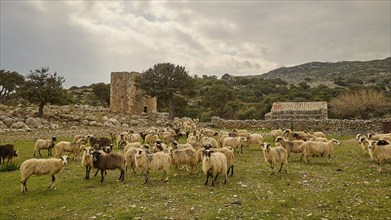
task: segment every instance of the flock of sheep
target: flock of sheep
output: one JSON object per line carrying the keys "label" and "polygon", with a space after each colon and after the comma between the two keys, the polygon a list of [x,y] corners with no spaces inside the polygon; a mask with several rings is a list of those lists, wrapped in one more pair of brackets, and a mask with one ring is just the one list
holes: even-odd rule
{"label": "flock of sheep", "polygon": [[[239,130],[235,129],[231,132],[221,131],[205,128],[197,129],[196,123],[191,119],[174,125],[181,129],[174,129],[170,127],[162,129],[151,128],[139,133],[131,132],[123,132],[118,135],[111,133],[109,137],[101,137],[97,138],[92,135],[76,135],[72,142],[63,141],[57,142],[56,136],[46,140],[40,139],[36,141],[33,156],[37,153],[41,156],[40,150],[48,150],[48,156],[52,155],[52,148],[55,152],[54,158],[46,159],[29,159],[23,162],[20,168],[22,178],[21,183],[21,192],[27,191],[26,182],[31,175],[51,175],[52,179],[49,188],[54,187],[55,175],[63,170],[71,153],[74,160],[81,155],[81,162],[86,171],[85,179],[89,179],[91,170],[96,169],[95,177],[100,170],[102,183],[108,170],[120,169],[119,181],[123,181],[129,166],[135,174],[137,170],[143,174],[144,182],[148,182],[150,172],[160,170],[164,172],[161,181],[168,181],[169,167],[174,167],[177,176],[186,167],[191,174],[196,172],[198,165],[202,162],[202,171],[206,174],[205,186],[211,181],[212,187],[220,174],[223,178],[225,184],[229,173],[232,177],[234,172],[235,154],[241,153],[243,146],[257,145],[262,148],[265,160],[271,167],[271,174],[274,174],[274,166],[280,166],[279,172],[281,172],[284,164],[288,172],[288,161],[291,154],[301,154],[301,158],[308,162],[308,157],[330,157],[333,152],[334,147],[341,143],[335,139],[327,140],[323,132],[303,132],[277,129],[270,132],[275,139],[275,147],[264,141],[262,135],[250,133],[246,130]],[[391,160],[391,134],[366,135],[357,135],[356,139],[365,151],[378,163],[380,173],[382,164]],[[178,144],[179,138],[186,138],[186,144]],[[114,153],[113,147],[119,149]]]}

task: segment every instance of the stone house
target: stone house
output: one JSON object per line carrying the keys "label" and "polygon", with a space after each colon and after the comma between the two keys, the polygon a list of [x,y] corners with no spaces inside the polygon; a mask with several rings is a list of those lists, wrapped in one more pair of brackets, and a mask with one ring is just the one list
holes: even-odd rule
{"label": "stone house", "polygon": [[272,104],[271,112],[265,114],[265,120],[284,119],[328,119],[328,111],[327,102],[322,101],[320,102],[276,102]]}
{"label": "stone house", "polygon": [[137,89],[135,82],[136,78],[141,74],[137,72],[111,72],[110,97],[110,111],[116,113],[121,113],[127,115],[137,115],[155,113],[157,112],[157,101],[156,97],[151,97],[145,94],[146,93],[142,90]]}

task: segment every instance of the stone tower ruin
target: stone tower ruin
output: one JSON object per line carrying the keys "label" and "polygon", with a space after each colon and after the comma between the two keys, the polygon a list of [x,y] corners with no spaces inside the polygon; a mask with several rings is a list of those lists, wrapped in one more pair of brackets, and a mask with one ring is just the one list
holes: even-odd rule
{"label": "stone tower ruin", "polygon": [[144,113],[148,114],[157,112],[157,98],[146,95],[144,91],[137,89],[135,83],[135,79],[141,74],[136,72],[111,72],[110,99],[110,111],[117,113],[120,113],[128,115],[140,115]]}

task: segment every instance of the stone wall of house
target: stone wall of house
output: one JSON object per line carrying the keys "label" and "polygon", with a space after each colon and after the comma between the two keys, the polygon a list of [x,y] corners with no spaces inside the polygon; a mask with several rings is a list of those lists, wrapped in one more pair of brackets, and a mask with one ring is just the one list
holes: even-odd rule
{"label": "stone wall of house", "polygon": [[331,133],[354,134],[360,133],[379,132],[383,132],[383,126],[384,122],[391,122],[391,118],[384,119],[364,120],[341,120],[337,119],[313,120],[288,119],[266,120],[225,120],[218,117],[212,117],[211,122],[211,126],[218,128],[223,128],[227,129],[236,128],[242,128],[271,129],[288,129],[304,131],[322,131],[326,133]]}
{"label": "stone wall of house", "polygon": [[141,74],[136,72],[111,72],[110,99],[110,111],[117,113],[121,113],[127,115],[139,115],[145,113],[157,113],[157,99],[146,95],[144,91],[137,89],[135,83],[135,79]]}

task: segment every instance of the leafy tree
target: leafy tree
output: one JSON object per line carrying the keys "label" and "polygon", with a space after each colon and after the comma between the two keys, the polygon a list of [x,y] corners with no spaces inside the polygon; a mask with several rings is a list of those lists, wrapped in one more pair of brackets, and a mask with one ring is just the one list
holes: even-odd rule
{"label": "leafy tree", "polygon": [[149,69],[143,73],[141,75],[136,81],[136,86],[142,89],[149,95],[153,97],[157,97],[160,101],[168,104],[169,114],[169,118],[174,118],[174,100],[173,102],[174,95],[190,96],[190,95],[194,94],[194,85],[193,80],[188,74],[184,67],[178,65],[176,66],[170,63],[160,63],[153,66],[155,67]]}
{"label": "leafy tree", "polygon": [[384,92],[371,89],[367,90],[363,89],[355,92],[347,92],[343,93],[330,101],[331,113],[340,118],[352,118],[369,119],[374,117],[383,115],[391,111],[390,99],[385,96]]}
{"label": "leafy tree", "polygon": [[31,102],[39,106],[37,117],[43,117],[43,109],[46,104],[62,104],[67,100],[66,91],[62,86],[63,82],[66,80],[61,76],[57,76],[57,73],[52,74],[48,73],[49,69],[48,67],[43,67],[34,71],[30,70],[30,73],[26,76],[27,79],[23,86],[20,89],[20,93],[22,97]]}
{"label": "leafy tree", "polygon": [[5,71],[4,69],[0,70],[0,100],[5,100],[8,96],[14,92],[23,84],[25,80],[23,76],[16,72]]}
{"label": "leafy tree", "polygon": [[233,100],[234,94],[234,92],[230,87],[223,83],[217,83],[202,90],[202,94],[200,94],[202,97],[202,102],[204,107],[211,109],[211,110],[216,116],[223,117],[227,112],[225,106],[229,101]]}
{"label": "leafy tree", "polygon": [[92,89],[93,92],[97,100],[101,103],[106,107],[110,105],[110,84],[100,83],[95,84],[91,85]]}

